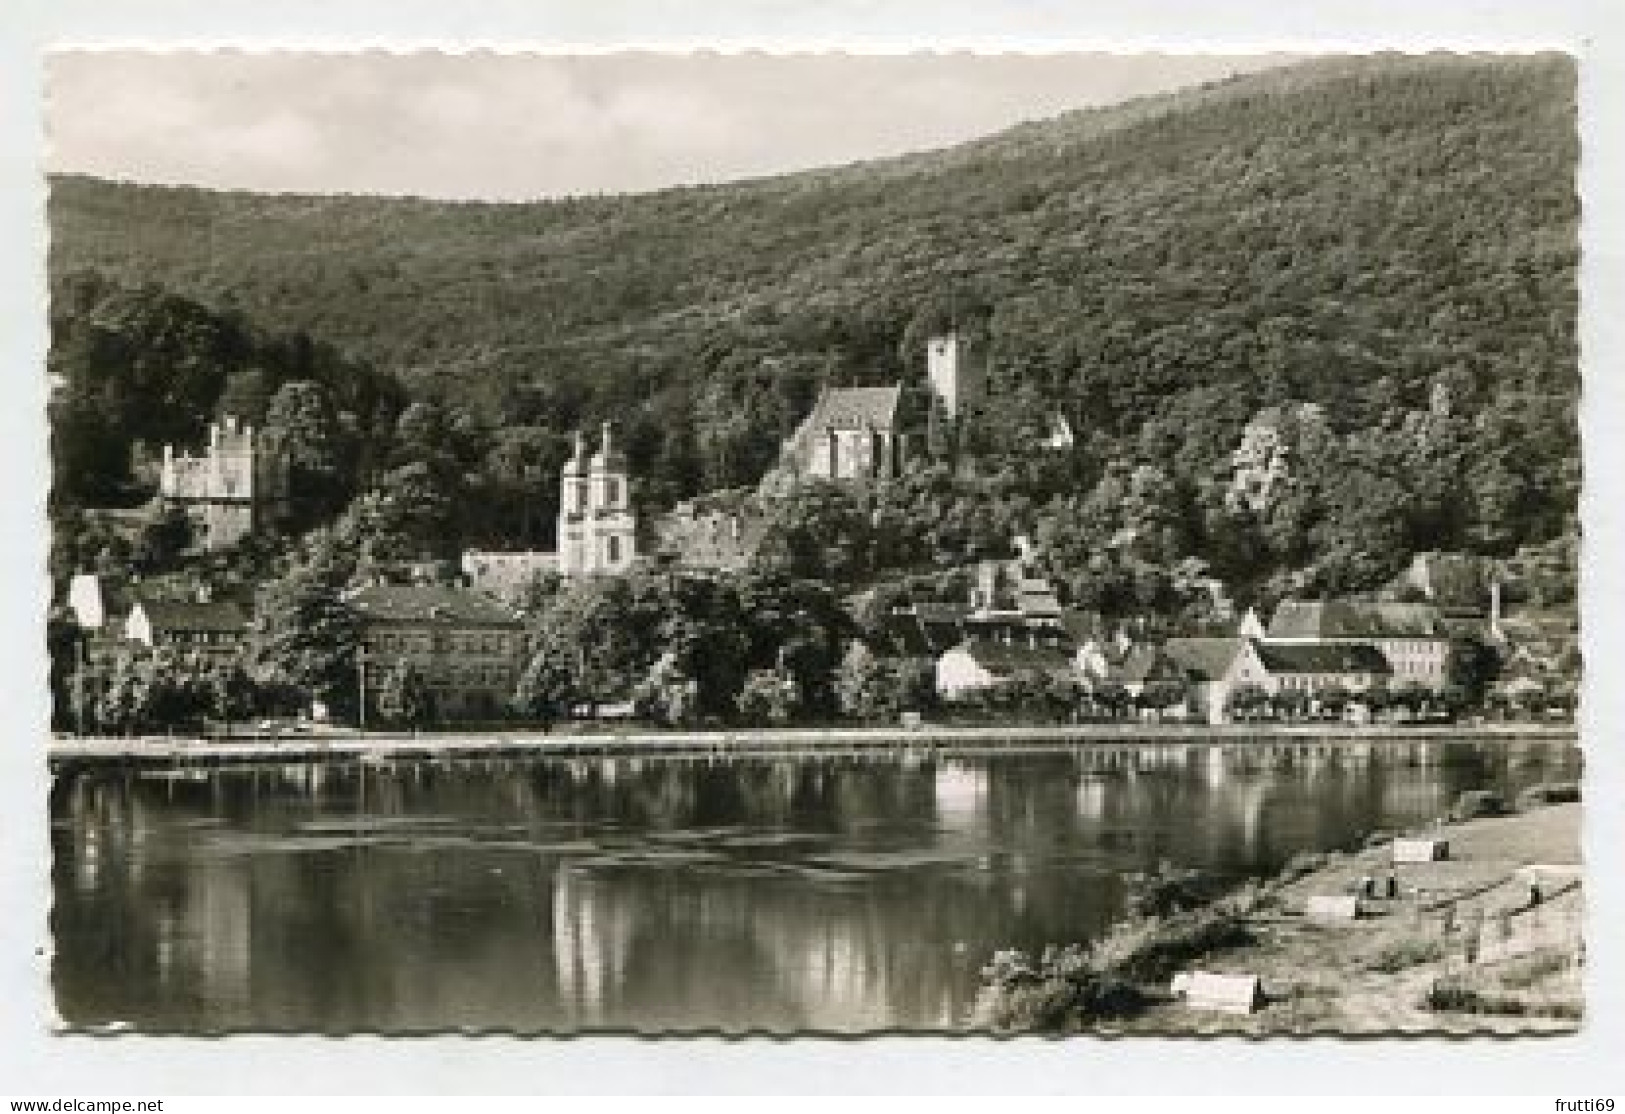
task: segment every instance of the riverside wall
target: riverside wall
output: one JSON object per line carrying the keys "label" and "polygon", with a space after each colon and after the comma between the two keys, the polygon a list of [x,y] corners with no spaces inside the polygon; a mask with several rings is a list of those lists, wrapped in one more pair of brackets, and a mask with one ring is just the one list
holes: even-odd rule
{"label": "riverside wall", "polygon": [[1326,748],[1348,749],[1374,745],[1419,746],[1447,742],[1576,745],[1579,730],[1570,724],[1515,724],[1406,726],[1115,724],[1070,725],[1023,725],[809,728],[711,731],[595,730],[375,733],[344,732],[278,735],[82,737],[52,736],[45,750],[52,767],[87,765],[202,765],[247,762],[372,761],[470,757],[659,755],[738,756],[906,752],[968,753],[1096,747],[1149,747],[1211,745],[1305,752]]}

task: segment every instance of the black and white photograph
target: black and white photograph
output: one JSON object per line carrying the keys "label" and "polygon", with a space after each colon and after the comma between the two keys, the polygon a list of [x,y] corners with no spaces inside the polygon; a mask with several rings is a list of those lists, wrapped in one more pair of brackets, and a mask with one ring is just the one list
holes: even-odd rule
{"label": "black and white photograph", "polygon": [[1575,1033],[1587,1019],[1586,880],[1582,859],[1579,62],[1563,51],[1296,53],[158,49],[58,48],[45,61],[48,319],[49,741],[49,1030],[59,1034],[965,1035],[1546,1036]]}

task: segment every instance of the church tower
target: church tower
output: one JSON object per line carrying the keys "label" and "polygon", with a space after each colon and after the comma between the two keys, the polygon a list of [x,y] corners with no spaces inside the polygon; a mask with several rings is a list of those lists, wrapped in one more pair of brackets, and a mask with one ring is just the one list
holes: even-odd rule
{"label": "church tower", "polygon": [[586,572],[587,556],[586,532],[589,519],[587,466],[584,437],[579,430],[575,434],[573,452],[563,467],[560,492],[557,539],[560,573],[566,577]]}
{"label": "church tower", "polygon": [[573,455],[563,468],[558,526],[559,571],[566,577],[602,573],[626,572],[635,558],[636,519],[630,508],[626,456],[613,444],[610,423],[603,423],[599,450],[587,460],[584,439],[578,430]]}
{"label": "church tower", "polygon": [[607,421],[602,424],[600,449],[589,464],[590,501],[593,513],[594,527],[592,534],[595,571],[613,573],[625,572],[635,557],[635,518],[630,508],[627,461],[624,454],[612,442],[611,425]]}

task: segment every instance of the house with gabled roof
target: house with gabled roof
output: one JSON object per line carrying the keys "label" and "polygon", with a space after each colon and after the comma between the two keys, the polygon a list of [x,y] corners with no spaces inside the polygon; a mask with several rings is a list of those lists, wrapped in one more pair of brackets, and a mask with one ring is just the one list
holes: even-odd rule
{"label": "house with gabled roof", "polygon": [[237,602],[226,600],[182,600],[161,598],[135,593],[123,625],[124,639],[157,650],[193,654],[211,659],[228,659],[238,657],[246,647],[249,625],[247,612]]}
{"label": "house with gabled roof", "polygon": [[1008,643],[979,638],[966,640],[941,655],[935,665],[935,683],[938,694],[950,701],[1006,684],[1022,672],[1043,673],[1062,680],[1075,679],[1071,655],[1064,646],[1012,642]]}
{"label": "house with gabled roof", "polygon": [[1187,687],[1187,698],[1192,714],[1215,724],[1227,722],[1232,694],[1240,689],[1252,687],[1270,691],[1272,679],[1254,641],[1241,637],[1187,637],[1170,639],[1161,647],[1164,655],[1179,668]]}
{"label": "house with gabled roof", "polygon": [[1137,646],[1125,658],[1114,676],[1133,697],[1156,682],[1183,685],[1187,713],[1214,724],[1228,722],[1235,693],[1248,688],[1271,694],[1294,692],[1309,698],[1336,689],[1358,694],[1391,677],[1392,671],[1385,657],[1372,646],[1361,643],[1276,643],[1238,637],[1174,637],[1157,646]]}
{"label": "house with gabled roof", "polygon": [[1183,675],[1158,645],[1139,644],[1130,647],[1111,669],[1106,678],[1109,682],[1119,685],[1132,697],[1139,698],[1149,687],[1162,683],[1183,683]]}
{"label": "house with gabled roof", "polygon": [[1247,686],[1273,692],[1275,681],[1261,659],[1257,645],[1249,639],[1238,637],[1176,637],[1157,645],[1141,644],[1129,648],[1106,678],[1120,685],[1134,699],[1158,684],[1179,687],[1186,715],[1216,724],[1228,721],[1232,693]]}

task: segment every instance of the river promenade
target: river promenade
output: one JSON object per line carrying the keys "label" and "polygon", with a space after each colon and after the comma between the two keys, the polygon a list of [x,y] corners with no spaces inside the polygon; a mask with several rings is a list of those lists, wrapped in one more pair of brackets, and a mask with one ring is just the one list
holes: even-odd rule
{"label": "river promenade", "polygon": [[53,768],[86,765],[192,766],[252,762],[382,761],[440,758],[645,755],[725,757],[910,751],[956,753],[1090,747],[1139,747],[1221,745],[1264,749],[1335,748],[1463,742],[1570,745],[1578,742],[1578,729],[1572,724],[1515,724],[1392,726],[1230,724],[1221,726],[1155,723],[1094,723],[1069,725],[1024,725],[808,728],[710,731],[582,730],[421,733],[336,731],[276,735],[81,737],[55,736],[46,749]]}

